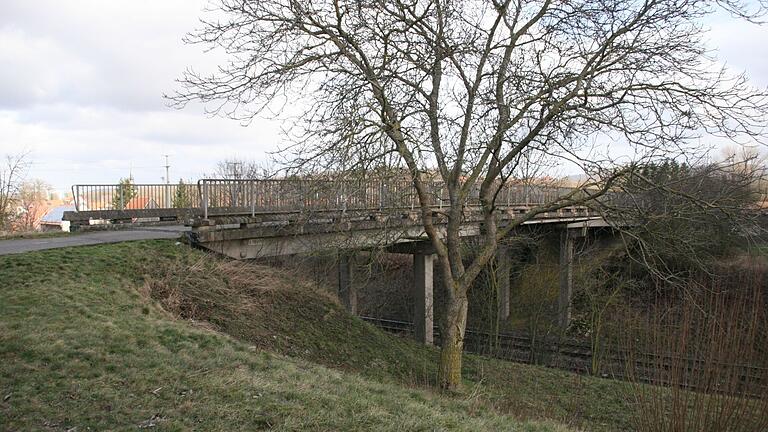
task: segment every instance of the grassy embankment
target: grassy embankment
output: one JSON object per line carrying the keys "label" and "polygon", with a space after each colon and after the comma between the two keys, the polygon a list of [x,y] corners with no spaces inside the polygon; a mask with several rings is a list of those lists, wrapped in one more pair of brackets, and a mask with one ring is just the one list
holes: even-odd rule
{"label": "grassy embankment", "polygon": [[96,430],[153,427],[157,430],[243,430],[271,428],[285,430],[518,430],[525,431],[626,430],[629,426],[629,411],[622,397],[626,384],[547,369],[467,356],[465,393],[445,396],[428,389],[434,381],[437,351],[382,332],[348,314],[321,288],[269,267],[202,259],[203,254],[170,241],[148,241],[45,251],[0,258],[0,430]]}

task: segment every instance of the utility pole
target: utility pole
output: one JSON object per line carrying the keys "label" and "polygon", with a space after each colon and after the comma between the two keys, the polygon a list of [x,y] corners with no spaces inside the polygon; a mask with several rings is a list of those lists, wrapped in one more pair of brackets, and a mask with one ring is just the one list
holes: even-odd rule
{"label": "utility pole", "polygon": [[[242,162],[231,161],[226,162],[227,167],[227,171],[229,171],[231,176],[234,180],[241,180],[241,176],[238,171],[238,167],[242,167]],[[238,199],[240,194],[240,190],[242,186],[240,183],[236,181],[234,185],[231,185],[235,187],[230,189],[230,204],[236,207],[238,204]]]}
{"label": "utility pole", "polygon": [[227,172],[228,170],[233,179],[235,179],[239,180],[241,174],[242,173],[238,172],[238,167],[241,167],[240,171],[242,171],[242,162],[226,162],[227,168]]}
{"label": "utility pole", "polygon": [[169,171],[170,166],[169,161],[169,155],[165,154],[167,155],[164,155],[165,159],[165,164],[166,174],[165,178],[166,180],[166,184],[170,184]]}
{"label": "utility pole", "polygon": [[165,159],[165,166],[166,173],[165,178],[166,182],[165,193],[165,202],[164,207],[169,208],[171,207],[170,181],[169,172],[170,165],[169,162],[169,155],[164,155]]}

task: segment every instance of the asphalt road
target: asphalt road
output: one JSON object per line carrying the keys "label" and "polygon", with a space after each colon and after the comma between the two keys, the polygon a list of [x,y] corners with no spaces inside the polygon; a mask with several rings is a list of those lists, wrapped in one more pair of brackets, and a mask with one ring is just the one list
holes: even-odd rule
{"label": "asphalt road", "polygon": [[179,238],[183,232],[190,228],[182,226],[164,226],[160,227],[145,227],[140,229],[107,231],[90,232],[59,237],[22,239],[0,240],[0,255],[6,255],[33,251],[68,247],[92,245],[130,241],[156,239],[172,239]]}

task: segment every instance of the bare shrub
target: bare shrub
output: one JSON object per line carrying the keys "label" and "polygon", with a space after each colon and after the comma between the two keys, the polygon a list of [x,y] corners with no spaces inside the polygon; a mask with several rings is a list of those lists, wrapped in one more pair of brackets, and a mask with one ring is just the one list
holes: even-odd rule
{"label": "bare shrub", "polygon": [[[358,295],[358,315],[389,319],[409,321],[413,320],[413,302],[412,298],[413,274],[412,268],[413,260],[411,255],[388,253],[371,249],[370,251],[356,251],[352,257],[352,280]],[[309,281],[334,298],[337,296],[339,256],[338,251],[330,252],[318,252],[313,254],[278,257],[268,260],[269,265],[281,268],[285,272]]]}
{"label": "bare shrub", "polygon": [[370,253],[357,263],[362,265],[357,270],[355,283],[360,285],[358,304],[360,314],[377,317],[413,321],[413,259],[411,255]]}
{"label": "bare shrub", "polygon": [[149,272],[144,290],[167,311],[178,318],[209,321],[215,324],[216,320],[214,316],[224,309],[230,314],[246,314],[257,309],[267,309],[277,296],[290,292],[310,292],[332,302],[337,302],[335,297],[319,289],[314,284],[294,277],[287,271],[243,261],[220,260],[209,256],[205,256],[192,261],[180,259],[160,270],[154,270]]}
{"label": "bare shrub", "polygon": [[645,326],[629,332],[627,362],[628,376],[633,384],[629,400],[637,406],[635,421],[638,430],[644,432],[762,431],[768,429],[768,356],[766,332],[767,327],[764,292],[765,269],[756,265],[741,266],[725,275],[703,278],[697,283],[689,282],[680,298],[659,300],[649,313]]}
{"label": "bare shrub", "polygon": [[524,320],[526,324],[525,330],[531,338],[530,363],[546,363],[546,359],[542,358],[547,352],[544,346],[547,340],[560,335],[561,330],[557,323],[557,301],[559,282],[559,267],[555,264],[551,264],[552,259],[546,261],[541,257],[537,257],[537,261],[525,267],[517,284],[517,294],[514,299],[516,308],[516,316]]}

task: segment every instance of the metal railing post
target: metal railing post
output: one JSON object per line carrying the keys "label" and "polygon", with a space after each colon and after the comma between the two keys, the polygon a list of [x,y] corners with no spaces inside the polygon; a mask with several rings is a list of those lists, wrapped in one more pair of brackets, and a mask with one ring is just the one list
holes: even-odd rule
{"label": "metal railing post", "polygon": [[380,211],[383,211],[384,207],[385,191],[384,187],[385,188],[384,179],[380,180],[380,186],[379,190],[380,196],[379,203]]}
{"label": "metal railing post", "polygon": [[203,215],[204,219],[208,219],[208,203],[209,197],[208,182],[204,180],[203,183],[203,197],[202,195]]}
{"label": "metal railing post", "polygon": [[255,217],[255,198],[254,191],[255,181],[251,179],[250,184],[250,191],[251,211],[251,217]]}
{"label": "metal railing post", "polygon": [[79,185],[75,185],[74,187],[73,185],[73,197],[75,208],[76,211],[80,211],[79,194]]}
{"label": "metal railing post", "polygon": [[339,186],[338,188],[335,184],[333,188],[335,192],[335,208],[336,210],[340,209],[341,203],[341,196]]}
{"label": "metal railing post", "polygon": [[342,212],[346,212],[347,208],[346,182],[342,181],[341,182],[341,208]]}
{"label": "metal railing post", "polygon": [[234,180],[230,185],[230,195],[233,201],[229,204],[233,207],[237,207],[239,206],[239,202],[240,184],[238,180]]}

